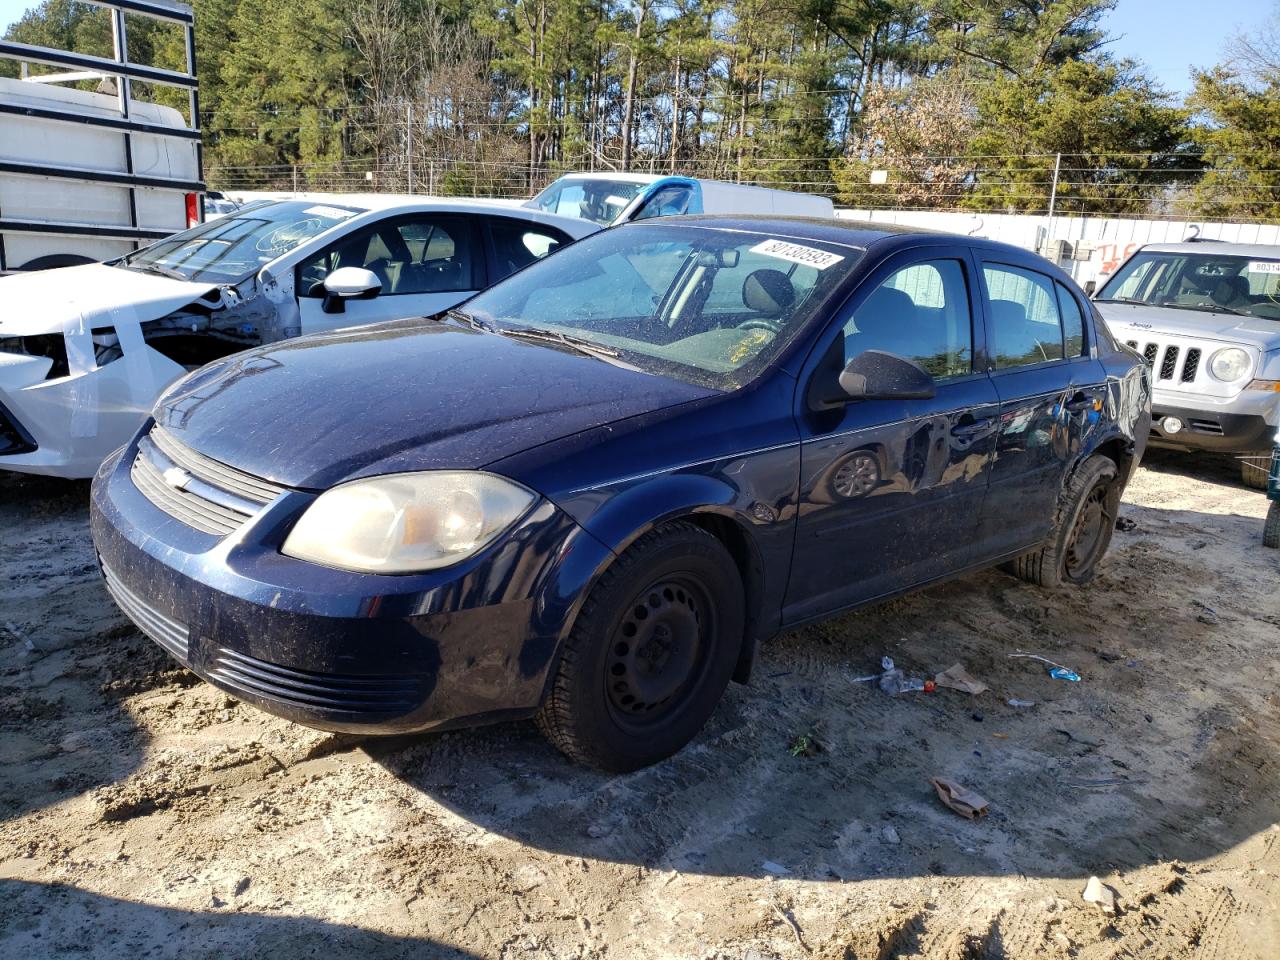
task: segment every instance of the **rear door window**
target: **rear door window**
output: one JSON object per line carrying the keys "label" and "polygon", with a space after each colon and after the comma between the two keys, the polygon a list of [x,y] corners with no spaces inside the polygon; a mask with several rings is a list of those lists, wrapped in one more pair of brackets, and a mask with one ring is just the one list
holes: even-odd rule
{"label": "rear door window", "polygon": [[1083,315],[1079,303],[1067,288],[1059,283],[1055,283],[1063,325],[1065,353],[1068,358],[1079,357],[1086,352]]}
{"label": "rear door window", "polygon": [[488,222],[494,250],[494,267],[490,282],[495,282],[550,254],[572,240],[568,236],[555,229],[536,224],[504,218],[491,218]]}
{"label": "rear door window", "polygon": [[990,351],[995,369],[1007,369],[1059,360],[1064,358],[1063,329],[1054,282],[1042,274],[1009,265],[986,263],[984,267],[988,304]]}

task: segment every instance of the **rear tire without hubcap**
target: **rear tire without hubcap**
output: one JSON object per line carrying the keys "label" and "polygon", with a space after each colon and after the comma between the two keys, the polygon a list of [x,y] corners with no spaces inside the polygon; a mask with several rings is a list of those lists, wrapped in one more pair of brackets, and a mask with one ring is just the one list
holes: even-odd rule
{"label": "rear tire without hubcap", "polygon": [[578,762],[617,772],[633,771],[674,754],[699,732],[719,702],[740,652],[744,629],[743,587],[733,558],[718,540],[694,524],[679,522],[661,527],[638,539],[592,589],[567,640],[547,699],[535,719],[540,729],[556,747]]}
{"label": "rear tire without hubcap", "polygon": [[1115,526],[1121,490],[1118,480],[1118,469],[1113,460],[1101,455],[1094,455],[1080,465],[1064,487],[1059,497],[1054,525],[1041,547],[1002,566],[1009,572],[1020,578],[1045,587],[1057,587],[1065,584],[1082,585],[1092,579],[1109,545]]}

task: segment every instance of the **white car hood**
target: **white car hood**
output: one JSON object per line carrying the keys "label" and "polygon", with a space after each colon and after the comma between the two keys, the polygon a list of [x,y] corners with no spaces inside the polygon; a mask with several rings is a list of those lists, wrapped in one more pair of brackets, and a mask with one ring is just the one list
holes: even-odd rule
{"label": "white car hood", "polygon": [[1140,339],[1142,334],[1161,334],[1238,344],[1250,344],[1263,353],[1280,348],[1280,321],[1276,321],[1227,313],[1216,313],[1119,302],[1094,302],[1113,334],[1120,340]]}
{"label": "white car hood", "polygon": [[206,295],[219,285],[178,280],[154,274],[100,264],[91,264],[14,275],[0,279],[0,337],[63,333],[87,333],[94,328],[115,327],[120,335],[126,335],[122,329],[162,317]]}

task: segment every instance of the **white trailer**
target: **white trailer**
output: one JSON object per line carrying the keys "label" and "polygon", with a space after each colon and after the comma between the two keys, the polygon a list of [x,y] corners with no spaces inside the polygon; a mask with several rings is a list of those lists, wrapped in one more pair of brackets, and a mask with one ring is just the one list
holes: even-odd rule
{"label": "white trailer", "polygon": [[[203,185],[197,83],[194,73],[194,20],[190,6],[162,0],[90,0],[111,12],[115,56],[109,58],[0,40],[0,57],[22,63],[22,79],[0,79],[0,272],[49,268],[112,259],[200,222]],[[186,71],[174,71],[128,61],[125,12],[178,24],[186,38]],[[130,93],[133,80],[170,86],[186,91],[190,122],[178,109],[137,100]],[[114,93],[90,92],[58,84],[95,78]],[[29,70],[31,63],[62,68],[63,72],[36,74]]]}

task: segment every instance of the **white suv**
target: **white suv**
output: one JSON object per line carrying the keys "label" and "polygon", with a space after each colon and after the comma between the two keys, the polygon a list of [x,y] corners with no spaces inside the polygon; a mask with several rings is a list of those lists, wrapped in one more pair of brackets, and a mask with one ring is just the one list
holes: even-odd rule
{"label": "white suv", "polygon": [[1241,460],[1244,483],[1264,490],[1280,405],[1280,247],[1203,241],[1143,246],[1127,259],[1094,297],[1114,337],[1143,354],[1152,369],[1152,445],[1185,449],[1201,449],[1235,455]]}

